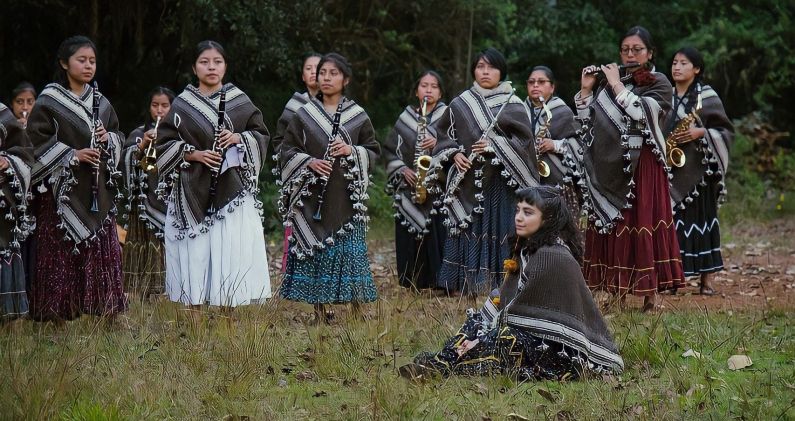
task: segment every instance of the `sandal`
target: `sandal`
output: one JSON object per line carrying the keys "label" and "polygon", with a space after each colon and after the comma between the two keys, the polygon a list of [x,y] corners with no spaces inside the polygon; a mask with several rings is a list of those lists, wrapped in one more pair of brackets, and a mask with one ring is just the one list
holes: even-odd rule
{"label": "sandal", "polygon": [[708,296],[712,296],[717,294],[717,290],[716,292],[712,287],[701,287],[700,290],[700,295]]}

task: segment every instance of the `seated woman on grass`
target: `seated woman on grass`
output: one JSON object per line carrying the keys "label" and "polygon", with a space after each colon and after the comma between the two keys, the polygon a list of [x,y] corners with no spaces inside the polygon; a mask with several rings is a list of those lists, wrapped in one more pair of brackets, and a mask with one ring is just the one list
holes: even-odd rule
{"label": "seated woman on grass", "polygon": [[620,373],[623,369],[623,363],[599,310],[584,280],[579,264],[583,251],[573,218],[559,189],[550,185],[519,190],[514,223],[516,235],[511,259],[505,259],[506,278],[499,290],[495,290],[479,312],[469,308],[466,322],[438,353],[422,353],[400,369],[401,376],[414,378],[433,373],[473,375],[500,373],[515,376],[521,380],[545,379],[554,380],[576,379],[588,373]]}

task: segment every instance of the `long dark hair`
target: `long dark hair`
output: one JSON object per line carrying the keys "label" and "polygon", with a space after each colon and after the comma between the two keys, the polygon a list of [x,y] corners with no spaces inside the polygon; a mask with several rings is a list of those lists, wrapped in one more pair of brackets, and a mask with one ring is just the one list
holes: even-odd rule
{"label": "long dark hair", "polygon": [[[346,78],[350,80],[353,75],[352,67],[345,57],[337,53],[332,52],[324,55],[319,61],[316,72],[316,80],[319,80],[319,73],[322,66],[327,62],[333,63],[343,75]],[[323,97],[322,91],[319,90],[316,96],[322,103]],[[345,91],[345,87],[343,87],[343,94]]]}
{"label": "long dark hair", "polygon": [[490,47],[477,53],[473,59],[470,69],[470,73],[474,80],[475,76],[475,71],[478,61],[482,59],[500,71],[500,81],[506,81],[508,74],[508,69],[506,60],[503,54],[495,48]]}
{"label": "long dark hair", "polygon": [[693,107],[695,107],[697,98],[696,86],[702,83],[706,69],[703,57],[699,50],[690,46],[685,46],[676,51],[671,58],[671,64],[678,53],[684,55],[692,64],[694,68],[698,68],[699,72],[695,74],[695,77],[693,81],[688,87],[685,96],[688,97],[688,102],[685,107],[687,112],[690,112]]}
{"label": "long dark hair", "polygon": [[149,92],[148,96],[146,117],[145,120],[145,126],[148,126],[153,123],[152,119],[151,114],[148,110],[148,108],[151,103],[154,96],[159,95],[165,95],[168,99],[170,104],[172,104],[175,97],[175,93],[170,89],[162,86],[158,86]]}
{"label": "long dark hair", "polygon": [[625,39],[631,36],[638,36],[641,40],[645,46],[651,56],[645,67],[649,69],[653,68],[653,60],[656,55],[656,47],[653,41],[652,37],[650,33],[645,27],[639,26],[634,26],[628,30],[620,40],[618,44],[618,48],[620,49],[622,44]]}
{"label": "long dark hair", "polygon": [[537,207],[542,212],[542,221],[539,230],[526,239],[513,235],[509,240],[513,245],[512,255],[517,256],[522,249],[528,249],[530,254],[535,253],[541,246],[554,245],[560,239],[564,242],[577,262],[581,264],[583,255],[583,247],[574,218],[567,206],[560,188],[552,186],[540,186],[517,190],[517,203],[523,202],[529,205]]}
{"label": "long dark hair", "polygon": [[75,54],[81,47],[89,47],[93,50],[95,55],[98,53],[95,45],[92,40],[87,37],[80,35],[67,38],[63,41],[58,48],[56,56],[54,80],[57,83],[68,89],[69,89],[69,81],[66,69],[61,66],[61,62],[67,63],[67,68],[68,66],[69,58]]}

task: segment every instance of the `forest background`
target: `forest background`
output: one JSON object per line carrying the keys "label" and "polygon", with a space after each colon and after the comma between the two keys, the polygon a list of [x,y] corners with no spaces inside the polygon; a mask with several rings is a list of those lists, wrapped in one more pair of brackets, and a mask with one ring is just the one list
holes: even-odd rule
{"label": "forest background", "polygon": [[[310,51],[343,53],[354,66],[354,77],[348,95],[365,107],[382,141],[404,106],[414,100],[410,91],[417,74],[428,68],[442,73],[447,102],[471,84],[469,69],[472,54],[490,45],[504,51],[509,63],[509,77],[524,97],[524,81],[533,65],[549,65],[557,75],[557,94],[569,103],[578,88],[580,70],[586,65],[618,61],[618,40],[631,25],[643,25],[651,31],[658,51],[654,60],[658,70],[670,75],[671,54],[683,45],[699,47],[706,59],[706,80],[718,91],[730,117],[736,120],[740,134],[734,146],[729,199],[739,213],[730,218],[774,214],[793,209],[792,187],[795,183],[795,143],[789,133],[795,126],[795,110],[790,103],[795,94],[795,3],[785,0],[763,0],[738,2],[685,0],[666,2],[647,0],[592,1],[472,0],[397,1],[377,0],[342,1],[202,0],[115,1],[91,0],[22,0],[5,3],[0,20],[0,99],[8,104],[11,88],[26,79],[40,89],[53,78],[57,46],[65,37],[81,33],[94,39],[98,47],[98,82],[101,91],[112,100],[125,134],[142,123],[146,109],[146,92],[161,84],[179,92],[194,79],[191,69],[197,42],[209,38],[223,43],[230,59],[226,79],[243,89],[262,111],[270,131],[292,92],[303,88],[299,78],[302,55]],[[261,192],[266,204],[266,233],[279,224],[274,205],[277,188],[268,171]],[[377,221],[388,221],[392,206],[381,191],[374,193],[370,211]]]}

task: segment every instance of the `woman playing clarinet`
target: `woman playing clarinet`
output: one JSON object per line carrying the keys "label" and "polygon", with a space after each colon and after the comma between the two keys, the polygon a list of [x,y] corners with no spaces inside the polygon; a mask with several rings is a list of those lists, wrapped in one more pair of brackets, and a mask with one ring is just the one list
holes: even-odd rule
{"label": "woman playing clarinet", "polygon": [[359,105],[344,96],[344,91],[352,77],[352,69],[344,57],[333,52],[324,56],[318,64],[317,80],[320,86],[320,93],[297,111],[286,132],[280,152],[283,185],[280,206],[286,224],[292,228],[287,266],[280,294],[290,300],[314,304],[316,322],[330,322],[334,317],[333,311],[325,307],[329,304],[352,303],[355,314],[360,311],[359,304],[374,301],[377,296],[368,260],[365,238],[368,219],[366,201],[372,163],[376,162],[380,152],[369,117]]}
{"label": "woman playing clarinet", "polygon": [[122,169],[127,197],[126,211],[127,233],[123,248],[123,272],[128,290],[136,292],[141,298],[145,298],[151,293],[162,293],[165,279],[163,242],[162,238],[165,220],[166,204],[157,197],[158,173],[156,163],[156,149],[154,143],[160,123],[169,111],[175,95],[169,88],[157,87],[148,94],[148,109],[145,123],[131,132],[125,144]]}
{"label": "woman playing clarinet", "polygon": [[[651,60],[655,52],[650,33],[642,27],[632,27],[620,41],[619,50],[623,66],[630,71],[622,77],[617,64],[583,68],[580,91],[575,97],[579,117],[583,119],[584,166],[587,173],[584,208],[588,215],[583,271],[590,287],[605,290],[623,297],[629,293],[644,297],[644,312],[658,309],[657,292],[681,286],[683,279],[680,252],[673,223],[668,180],[668,168],[665,161],[665,140],[662,133],[663,118],[670,109],[671,85],[663,74],[654,72]],[[603,73],[603,83],[597,83],[596,73]]]}
{"label": "woman playing clarinet", "polygon": [[29,118],[27,130],[34,147],[37,161],[33,169],[32,179],[39,195],[36,216],[36,274],[31,280],[30,303],[32,318],[39,320],[66,320],[76,318],[83,313],[111,317],[125,310],[127,304],[122,285],[121,252],[116,229],[116,204],[120,174],[117,168],[121,156],[124,137],[118,130],[118,120],[111,104],[98,90],[96,84],[90,85],[96,71],[96,48],[91,40],[80,35],[65,40],[58,49],[56,82],[45,86]]}
{"label": "woman playing clarinet", "polygon": [[685,47],[675,53],[671,70],[675,85],[673,93],[673,111],[669,114],[666,131],[670,149],[667,153],[673,176],[671,190],[671,195],[675,203],[675,216],[677,233],[682,255],[684,276],[700,276],[700,294],[713,295],[712,274],[723,269],[723,263],[720,246],[720,228],[718,220],[718,208],[725,195],[725,176],[728,164],[729,148],[734,138],[734,129],[715,90],[702,82],[706,65],[699,51],[692,47]]}
{"label": "woman playing clarinet", "polygon": [[[438,286],[452,293],[479,294],[500,286],[503,260],[509,256],[510,248],[507,239],[513,228],[513,212],[514,192],[519,188],[539,185],[537,158],[527,112],[522,100],[517,97],[507,79],[507,65],[502,54],[492,47],[477,54],[470,69],[475,81],[472,87],[453,99],[441,118],[437,128],[438,138],[434,153],[434,172],[428,179],[437,186],[433,191],[443,195],[438,203],[442,206],[449,235],[446,240],[442,265],[437,282]],[[445,164],[452,164],[445,187],[440,182]]]}
{"label": "woman playing clarinet", "polygon": [[445,234],[441,216],[433,206],[433,199],[428,193],[424,181],[431,162],[431,153],[436,144],[437,131],[436,126],[447,107],[440,99],[442,94],[441,78],[435,71],[429,70],[423,73],[414,85],[414,93],[418,101],[417,106],[407,106],[398,119],[384,144],[384,154],[388,180],[387,191],[394,197],[397,268],[400,286],[420,289],[436,286],[436,276],[440,267]]}
{"label": "woman playing clarinet", "polygon": [[167,202],[164,232],[166,257],[166,293],[171,300],[196,308],[204,304],[228,308],[262,302],[271,295],[270,282],[261,216],[261,203],[257,200],[259,174],[265,160],[269,135],[260,111],[244,92],[231,83],[222,83],[228,66],[224,47],[214,41],[203,41],[198,44],[193,70],[198,80],[197,86],[189,85],[175,100],[169,112],[161,122],[157,134],[157,166],[161,182],[157,188]]}

